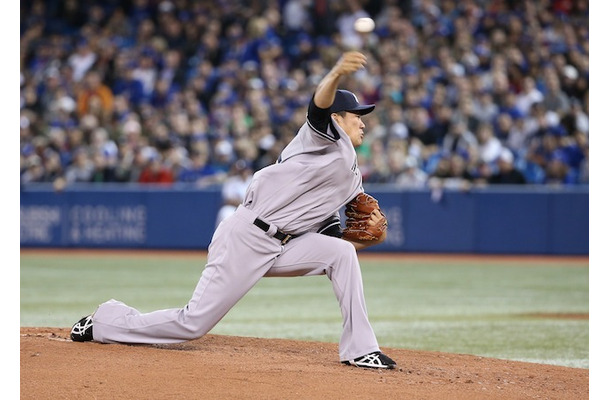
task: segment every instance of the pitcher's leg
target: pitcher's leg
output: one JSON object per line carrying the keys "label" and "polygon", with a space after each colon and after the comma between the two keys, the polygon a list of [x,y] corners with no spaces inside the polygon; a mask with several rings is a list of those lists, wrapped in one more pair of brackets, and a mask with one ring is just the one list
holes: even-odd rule
{"label": "pitcher's leg", "polygon": [[212,329],[229,310],[256,282],[252,275],[233,280],[230,287],[220,284],[216,266],[207,265],[189,303],[184,307],[159,310],[143,314],[134,308],[115,300],[108,301],[100,305],[93,316],[94,329],[93,334],[94,340],[105,343],[176,343],[199,338]]}
{"label": "pitcher's leg", "polygon": [[[266,237],[260,229],[251,223],[243,223],[237,218],[233,218],[222,225],[216,232],[209,249],[207,264],[188,304],[182,308],[175,308],[143,313],[120,302],[113,300],[103,303],[93,315],[93,340],[108,343],[176,343],[201,337],[215,326],[220,320],[254,285],[267,271],[281,248],[277,239]],[[258,242],[256,246],[248,245],[254,241]]]}
{"label": "pitcher's leg", "polygon": [[348,360],[379,350],[378,342],[368,319],[361,273],[356,251],[352,244],[344,240],[315,233],[309,233],[293,240],[286,245],[284,251],[277,259],[274,265],[265,276],[298,276],[326,274],[331,281],[335,295],[339,303],[343,321],[343,330],[339,344],[339,354],[341,360]]}
{"label": "pitcher's leg", "polygon": [[173,309],[161,310],[149,313],[142,313],[136,309],[116,300],[112,299],[98,306],[93,316],[93,321],[95,328],[93,332],[93,340],[104,343],[174,343],[186,340],[179,337],[161,337],[150,327],[162,325],[164,320],[167,325],[172,325],[172,321],[178,321],[178,314],[183,310],[178,308]]}

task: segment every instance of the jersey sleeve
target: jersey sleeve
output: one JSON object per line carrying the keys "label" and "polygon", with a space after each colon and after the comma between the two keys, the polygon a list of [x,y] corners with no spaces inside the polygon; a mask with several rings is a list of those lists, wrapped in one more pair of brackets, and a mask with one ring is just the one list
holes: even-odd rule
{"label": "jersey sleeve", "polygon": [[339,134],[334,126],[331,122],[330,112],[330,108],[322,109],[316,106],[312,98],[309,104],[307,118],[307,123],[312,130],[316,134],[325,139],[335,142],[340,138]]}

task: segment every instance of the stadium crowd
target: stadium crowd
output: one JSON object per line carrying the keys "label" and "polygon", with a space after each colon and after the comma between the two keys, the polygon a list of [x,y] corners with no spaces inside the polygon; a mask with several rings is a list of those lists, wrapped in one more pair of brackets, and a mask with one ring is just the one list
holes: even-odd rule
{"label": "stadium crowd", "polygon": [[[112,0],[84,2],[73,0],[34,0],[21,2],[20,126],[21,183],[52,182],[59,188],[77,182],[193,183],[202,186],[224,182],[241,159],[253,172],[273,162],[302,124],[313,89],[341,52],[351,47],[367,54],[368,66],[343,88],[356,92],[361,102],[377,104],[376,111],[363,119],[367,126],[364,145],[357,150],[364,183],[386,183],[409,188],[440,187],[469,188],[473,185],[512,184],[571,185],[588,183],[588,86],[588,0],[284,0],[250,1],[228,0]],[[358,33],[353,28],[355,19],[368,15],[377,23],[372,33]]]}

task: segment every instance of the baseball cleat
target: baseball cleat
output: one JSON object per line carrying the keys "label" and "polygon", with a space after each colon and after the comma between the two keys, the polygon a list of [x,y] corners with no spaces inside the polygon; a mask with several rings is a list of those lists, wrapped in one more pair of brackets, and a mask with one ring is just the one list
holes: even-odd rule
{"label": "baseball cleat", "polygon": [[92,315],[87,315],[89,316],[84,317],[73,325],[70,336],[73,341],[80,342],[93,341],[93,333],[92,335],[93,328]]}
{"label": "baseball cleat", "polygon": [[343,361],[343,363],[347,365],[351,365],[359,367],[371,368],[386,369],[394,369],[396,366],[396,362],[381,352],[377,351],[360,357],[352,360]]}

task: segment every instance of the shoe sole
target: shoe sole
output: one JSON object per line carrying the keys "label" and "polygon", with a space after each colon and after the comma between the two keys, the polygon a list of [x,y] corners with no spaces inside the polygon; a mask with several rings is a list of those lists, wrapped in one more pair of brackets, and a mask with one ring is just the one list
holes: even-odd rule
{"label": "shoe sole", "polygon": [[357,367],[361,368],[378,369],[395,369],[396,365],[395,364],[387,365],[364,365],[349,361],[342,361],[343,364]]}

